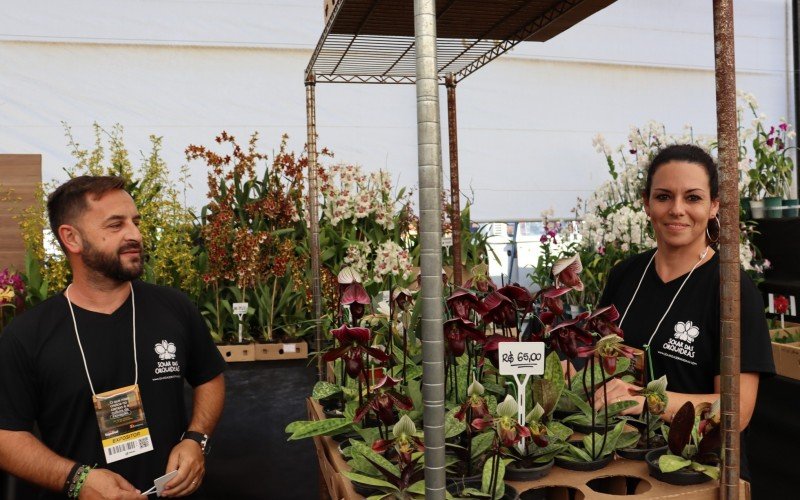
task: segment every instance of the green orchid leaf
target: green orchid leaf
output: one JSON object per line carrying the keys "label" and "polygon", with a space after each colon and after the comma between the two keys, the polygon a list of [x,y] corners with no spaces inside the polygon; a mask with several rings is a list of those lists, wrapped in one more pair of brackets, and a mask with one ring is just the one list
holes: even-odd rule
{"label": "green orchid leaf", "polygon": [[664,454],[659,457],[659,469],[665,473],[677,471],[691,465],[692,461],[679,456],[671,454]]}
{"label": "green orchid leaf", "polygon": [[482,455],[489,450],[492,444],[494,437],[494,432],[485,432],[480,434],[473,436],[472,440],[472,444],[471,457],[473,460],[478,457]]}
{"label": "green orchid leaf", "polygon": [[351,453],[354,457],[359,454],[379,465],[397,477],[400,477],[400,471],[397,466],[376,452],[369,446],[355,439],[351,439],[352,448]]}
{"label": "green orchid leaf", "polygon": [[[563,394],[565,394],[570,402],[574,404],[580,411],[584,416],[590,417],[594,412],[593,408],[590,407],[589,404],[574,392],[571,390],[564,389]],[[563,420],[566,421],[566,419]]]}
{"label": "green orchid leaf", "polygon": [[342,392],[342,387],[338,385],[323,381],[318,381],[315,385],[312,391],[312,398],[316,400],[324,399],[334,395]]}
{"label": "green orchid leaf", "polygon": [[490,414],[495,415],[497,412],[497,407],[498,403],[496,397],[492,395],[487,395],[485,399],[487,403],[487,407]]}
{"label": "green orchid leaf", "polygon": [[491,382],[493,381],[484,380],[483,383],[485,390],[497,396],[504,396],[506,392],[505,386],[500,385],[505,383],[505,379],[501,376],[499,379],[499,383]]}
{"label": "green orchid leaf", "polygon": [[461,495],[466,497],[473,498],[490,498],[491,496],[490,494],[486,493],[474,488],[466,488],[460,492]]}
{"label": "green orchid leaf", "polygon": [[491,483],[494,467],[497,466],[496,482],[494,492],[494,498],[502,498],[505,492],[505,485],[504,481],[506,462],[497,456],[492,456],[484,465],[482,475],[481,492],[492,494]]}
{"label": "green orchid leaf", "polygon": [[459,435],[466,430],[466,422],[457,419],[453,416],[457,412],[457,408],[447,413],[445,417],[445,440]]}
{"label": "green orchid leaf", "polygon": [[536,379],[532,381],[533,398],[543,409],[543,414],[550,415],[555,409],[563,389],[560,391],[554,383],[545,379]]}
{"label": "green orchid leaf", "polygon": [[342,418],[329,419],[310,421],[299,421],[291,423],[287,426],[286,431],[292,433],[288,440],[297,440],[315,436],[330,435],[341,433],[353,424],[350,420]]}
{"label": "green orchid leaf", "polygon": [[370,445],[380,438],[380,432],[377,427],[365,428],[358,426],[354,426],[354,430],[357,432],[364,442]]}
{"label": "green orchid leaf", "polygon": [[572,429],[560,422],[552,421],[546,425],[549,435],[555,437],[559,441],[566,441],[573,433]]}
{"label": "green orchid leaf", "polygon": [[718,480],[720,476],[720,468],[717,466],[706,465],[695,462],[691,462],[692,469],[696,471],[701,472],[707,475],[713,479]]}
{"label": "green orchid leaf", "polygon": [[637,431],[630,431],[622,433],[617,442],[617,449],[621,449],[630,448],[634,447],[637,443],[639,439],[640,435]]}
{"label": "green orchid leaf", "polygon": [[[623,411],[636,406],[638,403],[633,400],[625,400],[617,402],[608,405],[608,414],[609,418],[616,416]],[[601,409],[597,412],[600,417],[604,419],[605,411]]]}
{"label": "green orchid leaf", "polygon": [[573,461],[591,462],[592,460],[591,456],[585,451],[571,444],[568,444],[563,453],[559,454],[558,457],[566,460]]}
{"label": "green orchid leaf", "polygon": [[384,480],[348,471],[342,471],[342,474],[349,479],[359,483],[377,487],[387,489],[394,492],[400,493],[400,490],[390,483]]}

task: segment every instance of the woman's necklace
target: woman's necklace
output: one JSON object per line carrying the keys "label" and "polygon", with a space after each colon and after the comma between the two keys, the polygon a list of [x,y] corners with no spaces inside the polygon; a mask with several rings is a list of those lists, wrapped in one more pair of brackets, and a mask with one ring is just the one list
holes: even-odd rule
{"label": "woman's necklace", "polygon": [[[691,276],[694,271],[704,260],[710,250],[710,246],[708,246],[700,255],[698,262],[696,262],[676,292],[666,310],[662,316],[647,342],[643,347],[647,352],[649,357],[649,346],[657,332],[677,298],[682,289]],[[644,278],[658,251],[656,250],[647,265],[639,281],[636,289],[620,321],[619,326],[621,328],[627,314],[637,295]]]}

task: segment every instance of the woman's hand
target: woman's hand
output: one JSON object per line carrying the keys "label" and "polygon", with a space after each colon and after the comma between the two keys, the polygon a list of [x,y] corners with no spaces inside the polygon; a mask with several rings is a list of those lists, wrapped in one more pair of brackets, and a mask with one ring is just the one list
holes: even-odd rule
{"label": "woman's hand", "polygon": [[[612,404],[628,400],[636,401],[637,405],[620,412],[624,415],[641,415],[643,408],[644,400],[644,396],[634,396],[630,394],[629,390],[639,390],[640,386],[625,382],[617,378],[612,378],[605,383],[605,392],[602,386],[596,390],[594,397],[595,405],[594,403],[595,410],[599,410],[608,404]],[[607,399],[604,399],[604,394]]]}

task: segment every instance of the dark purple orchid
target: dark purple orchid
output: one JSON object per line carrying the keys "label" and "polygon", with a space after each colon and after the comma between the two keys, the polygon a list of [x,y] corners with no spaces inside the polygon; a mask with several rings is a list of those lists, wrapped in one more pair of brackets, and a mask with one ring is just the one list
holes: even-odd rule
{"label": "dark purple orchid", "polygon": [[487,309],[483,302],[475,295],[467,290],[459,287],[446,301],[448,307],[452,314],[465,320],[470,320],[470,312],[474,311],[481,316],[486,313]]}
{"label": "dark purple orchid", "polygon": [[533,298],[529,291],[515,283],[516,284],[507,285],[497,290],[497,293],[510,299],[516,306],[520,313],[524,314],[532,310]]}
{"label": "dark purple orchid", "polygon": [[624,339],[623,331],[616,323],[620,316],[614,304],[598,309],[591,314],[587,319],[585,329],[590,332],[598,332],[601,336],[616,335]]}
{"label": "dark purple orchid", "polygon": [[463,355],[466,349],[466,340],[469,339],[483,344],[486,340],[485,334],[481,330],[477,329],[474,323],[458,318],[454,318],[443,323],[443,327],[444,337],[445,338],[447,351],[456,357]]}
{"label": "dark purple orchid", "polygon": [[379,362],[384,362],[388,360],[389,356],[381,350],[369,345],[372,334],[371,330],[367,328],[357,327],[350,327],[343,325],[338,329],[332,330],[331,333],[339,342],[340,346],[329,351],[323,355],[323,360],[327,362],[342,358],[344,362],[347,375],[355,379],[360,375],[363,369],[364,357],[367,354]]}
{"label": "dark purple orchid", "polygon": [[487,310],[482,316],[485,323],[492,322],[502,327],[514,327],[517,323],[517,315],[516,308],[512,300],[496,291],[492,291],[484,300],[484,304]]}
{"label": "dark purple orchid", "polygon": [[454,414],[455,418],[463,421],[469,410],[471,410],[471,415],[472,419],[481,419],[489,415],[488,404],[484,396],[485,389],[477,380],[473,380],[472,384],[468,388],[468,398],[461,406],[458,412]]}
{"label": "dark purple orchid", "polygon": [[391,447],[394,447],[398,454],[401,464],[406,464],[412,462],[412,454],[415,452],[424,452],[425,448],[421,439],[416,436],[416,427],[412,420],[406,415],[403,415],[395,425],[392,430],[393,438],[389,439],[377,439],[372,445],[372,450],[382,454]]}
{"label": "dark purple orchid", "polygon": [[[542,297],[542,308],[550,312],[556,316],[560,316],[564,314],[564,307],[562,299],[560,297],[570,291],[571,287],[548,287],[537,293],[536,298],[540,296]],[[542,321],[548,324],[543,318]]]}
{"label": "dark purple orchid", "polygon": [[577,324],[583,321],[588,315],[588,313],[582,313],[575,318],[558,324],[547,332],[538,334],[536,338],[532,338],[532,340],[549,341],[551,349],[553,349],[563,353],[570,358],[575,358],[578,354],[578,341],[589,346],[593,343],[594,338]]}
{"label": "dark purple orchid", "polygon": [[485,416],[482,418],[476,418],[470,423],[478,432],[490,427],[494,427],[501,442],[505,447],[510,447],[516,444],[524,437],[526,438],[531,436],[530,430],[527,427],[520,425],[517,419],[518,405],[515,399],[511,396],[507,395],[504,401],[497,405],[497,416]]}
{"label": "dark purple orchid", "polygon": [[577,357],[587,358],[593,356],[600,358],[604,371],[610,375],[615,374],[618,357],[626,357],[633,360],[635,354],[635,350],[623,344],[621,337],[612,334],[600,338],[594,346],[583,346],[577,348]]}
{"label": "dark purple orchid", "polygon": [[387,426],[399,421],[393,409],[411,410],[414,404],[410,398],[399,393],[393,389],[402,379],[395,379],[389,376],[384,376],[380,381],[373,386],[370,395],[361,407],[357,409],[354,418],[355,423],[360,422],[370,411],[374,413],[381,422]]}
{"label": "dark purple orchid", "polygon": [[[501,334],[494,334],[486,338],[483,349],[483,356],[489,359],[495,367],[499,367],[499,344],[503,342],[517,342],[517,338],[503,335]],[[480,364],[484,364],[482,359]]]}

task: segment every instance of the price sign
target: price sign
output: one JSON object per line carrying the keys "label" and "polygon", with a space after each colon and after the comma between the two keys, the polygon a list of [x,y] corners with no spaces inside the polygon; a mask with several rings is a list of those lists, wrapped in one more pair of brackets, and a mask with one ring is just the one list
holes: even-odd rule
{"label": "price sign", "polygon": [[499,348],[500,372],[503,375],[543,375],[545,367],[545,347],[543,342],[502,342],[498,344]]}
{"label": "price sign", "polygon": [[247,313],[248,309],[248,303],[246,302],[242,302],[238,303],[232,303],[233,313],[238,316],[242,316]]}
{"label": "price sign", "polygon": [[453,245],[453,236],[451,235],[443,235],[441,238],[441,242],[443,247],[452,247]]}

